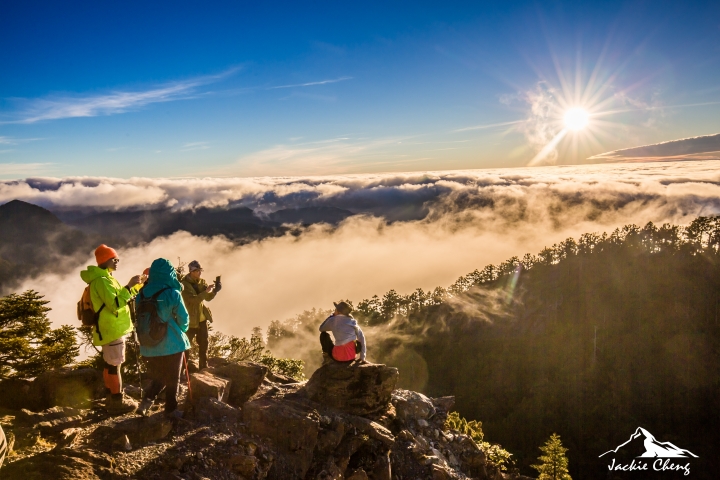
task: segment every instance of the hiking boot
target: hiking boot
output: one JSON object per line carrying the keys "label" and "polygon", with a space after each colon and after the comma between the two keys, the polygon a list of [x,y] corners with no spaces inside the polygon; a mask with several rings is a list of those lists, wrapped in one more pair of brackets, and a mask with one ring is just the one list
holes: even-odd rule
{"label": "hiking boot", "polygon": [[108,397],[106,401],[106,410],[111,416],[122,415],[134,411],[138,408],[137,402],[132,399],[121,394],[113,394]]}
{"label": "hiking boot", "polygon": [[151,407],[152,407],[153,403],[153,399],[145,398],[144,398],[139,405],[135,413],[145,417],[148,416]]}

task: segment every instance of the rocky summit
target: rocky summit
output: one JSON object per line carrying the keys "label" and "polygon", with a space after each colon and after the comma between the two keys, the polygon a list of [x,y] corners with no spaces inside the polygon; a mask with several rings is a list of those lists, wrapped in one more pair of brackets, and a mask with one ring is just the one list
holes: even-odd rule
{"label": "rocky summit", "polygon": [[[115,417],[108,416],[103,407],[101,381],[90,371],[58,371],[56,376],[42,376],[31,382],[6,381],[0,384],[0,421],[8,436],[11,452],[0,472],[2,479],[111,479],[124,478],[178,480],[229,479],[240,480],[279,479],[345,480],[486,479],[497,480],[515,478],[490,466],[483,451],[468,435],[445,429],[445,421],[454,404],[454,397],[430,398],[418,392],[396,389],[399,370],[383,365],[355,362],[349,364],[331,363],[318,369],[306,383],[271,374],[262,364],[211,359],[211,367],[191,375],[190,389],[183,385],[181,395],[185,418],[168,420],[159,406],[155,405],[147,418],[132,413]],[[45,392],[40,403],[27,401],[35,390]],[[140,397],[140,386],[126,386],[126,394]]]}

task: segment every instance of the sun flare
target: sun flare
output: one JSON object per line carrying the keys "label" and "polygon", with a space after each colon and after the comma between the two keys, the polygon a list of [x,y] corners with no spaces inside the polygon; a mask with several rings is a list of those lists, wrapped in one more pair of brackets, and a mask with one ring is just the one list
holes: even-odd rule
{"label": "sun flare", "polygon": [[572,108],[567,111],[564,116],[564,125],[568,130],[577,131],[583,130],[587,126],[589,117],[587,111],[581,108]]}

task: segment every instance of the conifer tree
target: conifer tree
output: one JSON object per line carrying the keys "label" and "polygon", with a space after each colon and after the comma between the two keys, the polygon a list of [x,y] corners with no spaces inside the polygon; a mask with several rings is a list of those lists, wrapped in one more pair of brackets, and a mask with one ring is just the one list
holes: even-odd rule
{"label": "conifer tree", "polygon": [[542,462],[540,465],[532,465],[531,467],[537,470],[540,474],[537,480],[572,480],[567,470],[568,464],[568,460],[564,453],[569,449],[563,448],[559,435],[553,433],[544,445],[540,449],[544,454],[537,458]]}
{"label": "conifer tree", "polygon": [[50,322],[46,315],[50,308],[45,306],[48,302],[38,293],[31,289],[21,294],[13,294],[0,298],[0,379],[12,377],[21,378],[33,377],[50,369],[64,366],[72,362],[78,354],[74,327],[64,326],[57,329],[51,329]]}

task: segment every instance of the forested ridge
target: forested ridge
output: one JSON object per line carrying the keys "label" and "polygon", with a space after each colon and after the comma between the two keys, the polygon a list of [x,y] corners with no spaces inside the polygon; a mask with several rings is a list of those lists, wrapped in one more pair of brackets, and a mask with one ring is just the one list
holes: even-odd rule
{"label": "forested ridge", "polygon": [[[461,415],[482,421],[485,437],[512,452],[522,473],[533,474],[529,466],[538,456],[538,446],[555,431],[569,449],[570,471],[574,478],[596,478],[607,470],[607,462],[597,456],[625,441],[638,426],[649,429],[659,441],[670,441],[699,455],[692,470],[698,474],[717,471],[718,411],[720,388],[720,217],[699,217],[688,226],[628,225],[609,234],[584,234],[577,240],[570,238],[535,255],[515,257],[464,276],[447,289],[401,295],[394,291],[356,303],[356,316],[367,328],[371,359],[399,367],[406,387],[422,390],[429,395],[455,394]],[[314,331],[319,312],[308,312],[289,322],[275,322],[268,331],[271,348],[300,337],[301,330]]]}

